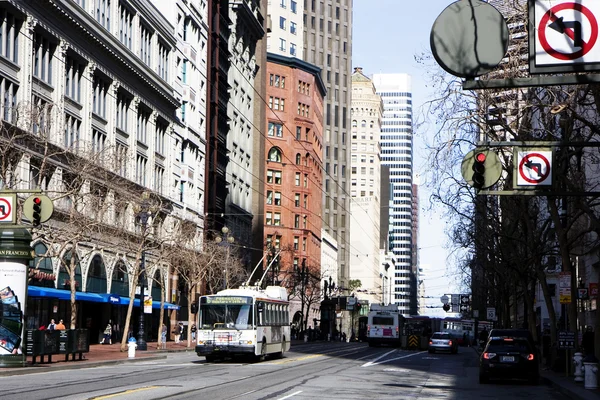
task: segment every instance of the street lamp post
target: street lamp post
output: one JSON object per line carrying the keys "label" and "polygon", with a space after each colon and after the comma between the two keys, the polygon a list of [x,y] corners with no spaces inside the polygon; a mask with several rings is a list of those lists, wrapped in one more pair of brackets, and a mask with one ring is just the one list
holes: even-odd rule
{"label": "street lamp post", "polygon": [[306,324],[304,312],[304,295],[306,287],[308,284],[308,269],[306,265],[306,261],[304,258],[302,261],[302,265],[300,269],[296,271],[298,280],[299,279],[301,287],[300,298],[301,296],[301,325],[304,331],[306,328]]}
{"label": "street lamp post", "polygon": [[222,236],[216,236],[215,241],[219,244],[223,243],[224,246],[226,246],[226,257],[225,268],[224,273],[225,271],[225,277],[223,285],[223,288],[226,289],[228,288],[228,273],[229,275],[228,267],[230,252],[230,245],[234,243],[235,239],[229,232],[229,228],[225,226],[221,228]]}
{"label": "street lamp post", "polygon": [[142,241],[143,241],[141,253],[140,268],[139,278],[140,290],[140,303],[139,326],[137,342],[137,349],[141,351],[147,351],[147,343],[145,339],[145,318],[144,307],[146,275],[145,266],[145,247],[147,224],[152,213],[148,200],[149,194],[145,191],[142,196],[143,199],[140,205],[137,215],[140,224],[142,228]]}

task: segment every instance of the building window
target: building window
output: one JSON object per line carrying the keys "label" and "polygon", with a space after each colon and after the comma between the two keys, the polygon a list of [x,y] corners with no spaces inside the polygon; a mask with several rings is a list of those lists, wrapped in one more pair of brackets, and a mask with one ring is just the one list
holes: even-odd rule
{"label": "building window", "polygon": [[136,158],[136,172],[135,181],[140,185],[145,187],[146,185],[146,180],[147,174],[146,170],[147,166],[147,158],[143,156],[138,154]]}
{"label": "building window", "polygon": [[96,19],[105,29],[110,30],[110,0],[96,0]]}
{"label": "building window", "polygon": [[268,127],[268,136],[273,136],[282,137],[283,135],[283,125],[276,123],[269,122]]}
{"label": "building window", "polygon": [[294,22],[290,22],[290,33],[295,34],[297,33],[297,24]]}
{"label": "building window", "polygon": [[266,215],[266,219],[265,224],[268,225],[272,225],[272,221],[273,221],[272,217],[272,213],[271,212],[267,212]]}
{"label": "building window", "polygon": [[34,95],[33,100],[34,104],[34,108],[32,118],[32,130],[35,135],[40,133],[44,135],[48,133],[51,120],[51,114],[52,104],[48,103],[42,99]]}
{"label": "building window", "polygon": [[121,42],[128,48],[132,50],[133,21],[133,14],[120,1],[119,6],[119,38]]}
{"label": "building window", "polygon": [[274,213],[273,225],[278,226],[282,225],[281,224],[281,213],[277,212]]}
{"label": "building window", "polygon": [[64,144],[66,148],[71,148],[75,151],[77,149],[80,136],[80,131],[81,121],[78,119],[66,113],[65,118],[65,127]]}
{"label": "building window", "polygon": [[142,24],[140,24],[140,49],[139,56],[142,61],[149,66],[151,65],[151,45],[152,35],[149,29]]}
{"label": "building window", "polygon": [[286,50],[286,40],[282,38],[280,38],[280,46],[279,50],[283,52],[287,51]]}
{"label": "building window", "polygon": [[159,56],[157,70],[158,75],[164,80],[167,81],[168,79],[168,60],[169,52],[168,47],[159,42]]}
{"label": "building window", "polygon": [[65,95],[69,98],[79,103],[81,102],[81,81],[83,76],[83,72],[85,67],[82,63],[76,60],[69,56],[68,55],[66,59],[65,72]]}
{"label": "building window", "polygon": [[165,143],[166,137],[167,125],[161,122],[157,122],[156,124],[155,147],[155,152],[159,154],[164,155],[165,153]]}
{"label": "building window", "polygon": [[302,154],[298,153],[296,155],[296,165],[300,165],[301,163],[301,155]]}
{"label": "building window", "polygon": [[295,186],[300,186],[300,173],[298,172],[296,172],[295,177]]}
{"label": "building window", "polygon": [[105,149],[107,136],[106,133],[96,129],[92,129],[92,152],[96,154],[98,154],[102,153]]}
{"label": "building window", "polygon": [[154,174],[154,190],[158,193],[162,193],[163,185],[164,172],[164,168],[160,166],[156,165],[155,167]]}
{"label": "building window", "polygon": [[23,21],[21,21],[5,10],[0,10],[0,54],[9,60],[17,64],[18,64],[18,44],[19,32]]}
{"label": "building window", "polygon": [[280,171],[273,170],[269,169],[268,171],[267,169],[267,183],[273,184],[273,183],[277,184],[281,184],[282,174],[282,172]]}
{"label": "building window", "polygon": [[299,248],[299,238],[298,236],[294,236],[293,245],[294,250],[298,250]]}
{"label": "building window", "polygon": [[285,30],[286,28],[286,19],[284,17],[280,17],[280,29]]}
{"label": "building window", "polygon": [[150,112],[140,107],[138,108],[137,125],[137,135],[136,137],[138,141],[142,143],[146,143],[147,139],[147,127],[150,117]]}
{"label": "building window", "polygon": [[281,0],[280,4],[281,8],[286,8],[286,0]]}
{"label": "building window", "polygon": [[116,147],[116,169],[121,176],[127,177],[128,167],[127,169],[128,163],[128,150],[127,146],[121,143],[117,142]]}
{"label": "building window", "polygon": [[268,156],[268,160],[270,161],[277,162],[281,162],[282,156],[280,148],[274,147],[270,149]]}
{"label": "building window", "polygon": [[130,99],[122,93],[120,91],[117,95],[116,112],[116,127],[124,132],[128,132],[128,117],[129,111]]}
{"label": "building window", "polygon": [[50,42],[48,38],[39,33],[34,36],[34,62],[33,75],[37,78],[46,83],[52,86],[52,77],[53,55],[56,46]]}
{"label": "building window", "polygon": [[275,192],[274,197],[274,205],[279,206],[281,206],[281,192]]}
{"label": "building window", "polygon": [[7,79],[0,77],[0,92],[2,104],[2,120],[10,122],[16,122],[17,113],[16,110],[16,102],[18,87],[18,85]]}
{"label": "building window", "polygon": [[290,43],[290,54],[294,56],[296,55],[296,45],[294,43]]}
{"label": "building window", "polygon": [[304,237],[302,239],[303,244],[302,245],[302,251],[306,251],[307,249],[307,239],[308,238]]}
{"label": "building window", "polygon": [[304,195],[303,204],[304,208],[306,208],[307,210],[308,206],[307,208],[308,199],[308,195],[306,194]]}
{"label": "building window", "polygon": [[293,14],[297,13],[297,2],[295,0],[291,0],[290,4],[290,8]]}
{"label": "building window", "polygon": [[283,76],[278,75],[274,74],[270,74],[269,81],[269,85],[272,86],[280,88],[285,88],[285,77]]}
{"label": "building window", "polygon": [[301,140],[301,138],[302,128],[297,126],[296,129],[296,138],[297,140]]}
{"label": "building window", "polygon": [[294,228],[299,228],[300,226],[300,215],[296,214],[294,217]]}
{"label": "building window", "polygon": [[269,205],[273,204],[273,191],[269,190],[267,192],[266,200],[266,204]]}
{"label": "building window", "polygon": [[295,195],[294,203],[295,207],[299,207],[300,205],[300,195],[301,194],[297,193]]}
{"label": "building window", "polygon": [[103,118],[106,118],[106,100],[109,84],[103,79],[95,74],[93,82],[93,113]]}

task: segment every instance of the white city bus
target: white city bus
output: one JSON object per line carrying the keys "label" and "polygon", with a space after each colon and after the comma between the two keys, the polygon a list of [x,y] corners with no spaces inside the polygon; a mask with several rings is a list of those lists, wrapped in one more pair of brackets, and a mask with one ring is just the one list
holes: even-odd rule
{"label": "white city bus", "polygon": [[223,357],[252,356],[262,360],[271,353],[281,357],[290,349],[290,337],[289,305],[286,289],[278,286],[268,286],[264,289],[253,287],[244,286],[237,289],[226,289],[215,294],[200,297],[197,325],[197,335],[196,352],[198,356],[204,356],[209,363]]}

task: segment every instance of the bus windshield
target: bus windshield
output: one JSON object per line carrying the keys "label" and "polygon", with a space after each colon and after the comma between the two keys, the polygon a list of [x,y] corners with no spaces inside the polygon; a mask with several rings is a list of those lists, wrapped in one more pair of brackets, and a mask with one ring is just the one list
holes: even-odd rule
{"label": "bus windshield", "polygon": [[253,328],[253,310],[252,305],[246,304],[242,305],[238,304],[204,304],[201,306],[200,329],[235,329],[240,330]]}

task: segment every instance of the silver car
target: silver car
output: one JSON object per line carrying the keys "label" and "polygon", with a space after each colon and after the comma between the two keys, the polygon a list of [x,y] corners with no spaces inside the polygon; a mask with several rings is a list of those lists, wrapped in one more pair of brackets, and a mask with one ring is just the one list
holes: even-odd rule
{"label": "silver car", "polygon": [[429,341],[429,345],[428,350],[429,353],[434,353],[437,351],[445,351],[449,352],[453,354],[458,352],[458,341],[450,334],[446,332],[435,332],[431,337]]}

